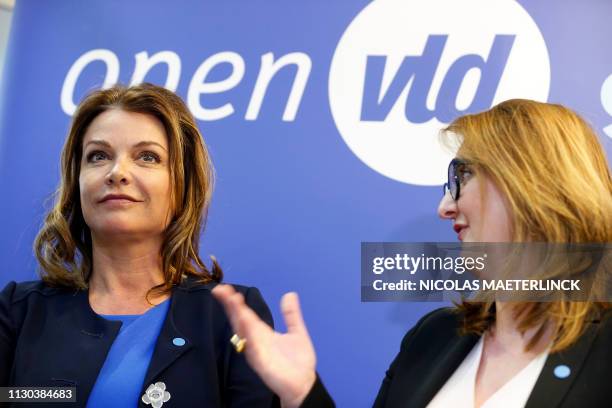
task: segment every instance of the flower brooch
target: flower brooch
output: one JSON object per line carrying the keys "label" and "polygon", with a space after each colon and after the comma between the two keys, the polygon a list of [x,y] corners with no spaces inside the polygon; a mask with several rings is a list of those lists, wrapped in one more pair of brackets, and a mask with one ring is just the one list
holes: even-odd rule
{"label": "flower brooch", "polygon": [[166,384],[162,382],[158,382],[150,385],[147,389],[145,393],[141,398],[144,403],[148,405],[151,404],[153,408],[158,408],[162,407],[163,403],[167,402],[171,397],[170,393],[166,391]]}

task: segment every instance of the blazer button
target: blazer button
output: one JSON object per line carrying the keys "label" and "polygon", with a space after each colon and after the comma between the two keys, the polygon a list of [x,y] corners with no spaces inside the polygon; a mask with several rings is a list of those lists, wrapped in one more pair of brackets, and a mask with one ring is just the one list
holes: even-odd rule
{"label": "blazer button", "polygon": [[566,365],[559,365],[554,368],[554,374],[557,378],[562,379],[564,379],[570,376],[571,372],[570,368]]}
{"label": "blazer button", "polygon": [[172,340],[172,343],[176,346],[180,347],[184,346],[186,342],[185,341],[183,338],[177,337]]}

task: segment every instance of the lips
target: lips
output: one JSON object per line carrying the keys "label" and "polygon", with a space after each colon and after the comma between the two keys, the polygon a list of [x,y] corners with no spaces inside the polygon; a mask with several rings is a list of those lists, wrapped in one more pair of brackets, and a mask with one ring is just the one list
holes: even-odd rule
{"label": "lips", "polygon": [[118,201],[123,201],[138,202],[138,200],[137,200],[132,197],[128,195],[122,194],[111,194],[104,196],[99,202],[101,203],[113,200],[113,201],[117,200]]}
{"label": "lips", "polygon": [[454,231],[458,234],[458,239],[462,242],[466,231],[468,227],[467,225],[457,224],[456,223],[453,227]]}

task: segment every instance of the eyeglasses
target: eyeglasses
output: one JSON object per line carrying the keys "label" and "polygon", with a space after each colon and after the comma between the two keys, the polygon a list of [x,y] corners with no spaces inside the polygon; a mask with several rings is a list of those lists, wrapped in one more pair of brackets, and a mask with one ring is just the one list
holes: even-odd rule
{"label": "eyeglasses", "polygon": [[460,196],[460,190],[461,186],[466,182],[466,174],[472,175],[472,171],[469,167],[469,162],[463,159],[455,158],[450,163],[448,167],[448,181],[443,186],[443,192],[444,196],[449,190],[453,200],[457,201]]}

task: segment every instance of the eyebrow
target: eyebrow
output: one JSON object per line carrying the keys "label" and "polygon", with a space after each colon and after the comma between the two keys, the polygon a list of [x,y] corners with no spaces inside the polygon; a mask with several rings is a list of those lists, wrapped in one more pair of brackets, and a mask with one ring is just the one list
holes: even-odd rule
{"label": "eyebrow", "polygon": [[[135,148],[152,145],[156,145],[165,151],[167,150],[160,144],[156,142],[152,141],[141,141],[132,146]],[[88,142],[85,146],[86,147],[91,144],[93,144],[103,146],[110,148],[112,148],[112,146],[107,141],[101,140],[93,140]]]}

